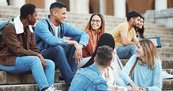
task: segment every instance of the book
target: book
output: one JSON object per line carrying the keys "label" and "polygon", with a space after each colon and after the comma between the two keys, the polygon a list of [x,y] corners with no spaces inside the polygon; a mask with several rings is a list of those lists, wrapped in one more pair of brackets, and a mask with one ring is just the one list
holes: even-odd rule
{"label": "book", "polygon": [[149,37],[151,38],[146,38],[150,40],[151,40],[156,47],[157,48],[161,48],[161,44],[160,37]]}

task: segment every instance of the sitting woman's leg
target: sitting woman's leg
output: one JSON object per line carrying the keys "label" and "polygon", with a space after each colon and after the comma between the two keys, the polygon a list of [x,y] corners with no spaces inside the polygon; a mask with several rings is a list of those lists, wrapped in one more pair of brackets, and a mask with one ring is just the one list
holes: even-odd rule
{"label": "sitting woman's leg", "polygon": [[53,86],[54,82],[55,72],[55,66],[54,62],[48,59],[45,59],[45,60],[47,64],[47,68],[45,69],[45,73],[47,80],[48,84],[52,86]]}
{"label": "sitting woman's leg", "polygon": [[[21,56],[23,57],[18,57],[17,56],[16,61],[14,66],[7,66],[0,64],[0,70],[6,71],[6,72],[14,74],[27,72],[30,71],[32,72],[33,76],[37,83],[41,91],[44,88],[50,86],[48,85],[52,85],[52,81],[51,80],[49,84],[48,81],[46,77],[47,76],[49,77],[48,74],[49,72],[48,71],[54,71],[52,72],[49,73],[55,73],[54,72],[55,69],[52,68],[56,68],[55,67],[54,65],[51,65],[52,67],[50,67],[50,63],[51,62],[46,61],[46,62],[48,66],[49,67],[45,69],[46,73],[46,75],[45,74],[42,66],[41,59],[40,61],[39,57],[35,56]],[[48,78],[50,79],[54,79],[54,76],[53,78]],[[52,70],[48,70],[51,68],[53,69]],[[52,74],[49,74],[50,75]]]}

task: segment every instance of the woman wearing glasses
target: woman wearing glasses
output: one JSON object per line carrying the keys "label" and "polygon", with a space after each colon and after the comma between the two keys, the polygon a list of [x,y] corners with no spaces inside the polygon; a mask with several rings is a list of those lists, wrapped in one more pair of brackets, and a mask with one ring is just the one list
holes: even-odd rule
{"label": "woman wearing glasses", "polygon": [[100,39],[101,34],[105,33],[105,23],[104,19],[102,15],[98,13],[94,13],[90,18],[88,23],[85,29],[83,30],[87,33],[88,33],[90,38],[89,39],[88,45],[84,48],[82,50],[83,57],[84,57],[82,61],[78,64],[78,68],[79,68],[85,65],[91,57],[93,54],[98,43],[99,37]]}

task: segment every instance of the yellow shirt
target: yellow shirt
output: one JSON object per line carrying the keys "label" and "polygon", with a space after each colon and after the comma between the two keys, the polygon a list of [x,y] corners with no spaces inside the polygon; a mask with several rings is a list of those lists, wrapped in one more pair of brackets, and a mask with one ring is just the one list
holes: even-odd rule
{"label": "yellow shirt", "polygon": [[[134,28],[132,28],[129,30],[129,25],[128,22],[122,23],[118,25],[115,29],[112,31],[111,35],[113,36],[115,43],[115,46],[119,46],[124,44],[122,44],[122,40],[121,40],[121,33],[127,33],[127,36],[129,41],[132,41],[132,38],[136,36],[135,29]],[[129,31],[128,30],[129,30]]]}

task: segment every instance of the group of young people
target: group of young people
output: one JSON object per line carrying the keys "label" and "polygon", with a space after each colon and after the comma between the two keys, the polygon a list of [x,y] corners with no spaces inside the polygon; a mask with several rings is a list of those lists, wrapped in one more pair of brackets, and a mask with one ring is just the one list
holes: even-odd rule
{"label": "group of young people", "polygon": [[[83,91],[116,90],[123,90],[158,91],[162,89],[162,81],[161,72],[162,70],[161,63],[158,57],[156,49],[154,45],[151,41],[147,39],[143,39],[144,28],[143,23],[144,23],[144,19],[140,14],[135,11],[132,11],[127,14],[127,22],[123,23],[119,25],[113,30],[111,34],[105,33],[105,23],[104,19],[102,15],[98,13],[92,14],[86,27],[83,31],[73,27],[70,25],[65,23],[64,20],[66,17],[66,5],[60,2],[53,2],[50,7],[50,14],[44,19],[38,22],[35,27],[35,30],[33,30],[31,25],[34,25],[36,23],[37,13],[35,5],[31,4],[26,4],[21,7],[20,11],[20,15],[15,18],[13,23],[8,25],[3,29],[1,38],[0,47],[0,70],[5,71],[12,74],[28,72],[32,72],[33,75],[39,87],[40,91],[57,91],[57,89],[53,87],[54,81],[55,69],[59,69],[67,85],[70,86],[69,91]],[[130,58],[124,67],[123,67],[121,62],[119,58]],[[62,38],[65,36],[71,38],[68,40]],[[77,72],[75,71],[79,68],[84,68]],[[134,68],[131,73],[131,71],[134,66]],[[138,36],[138,40],[136,36]],[[129,74],[131,75],[129,78]]]}

